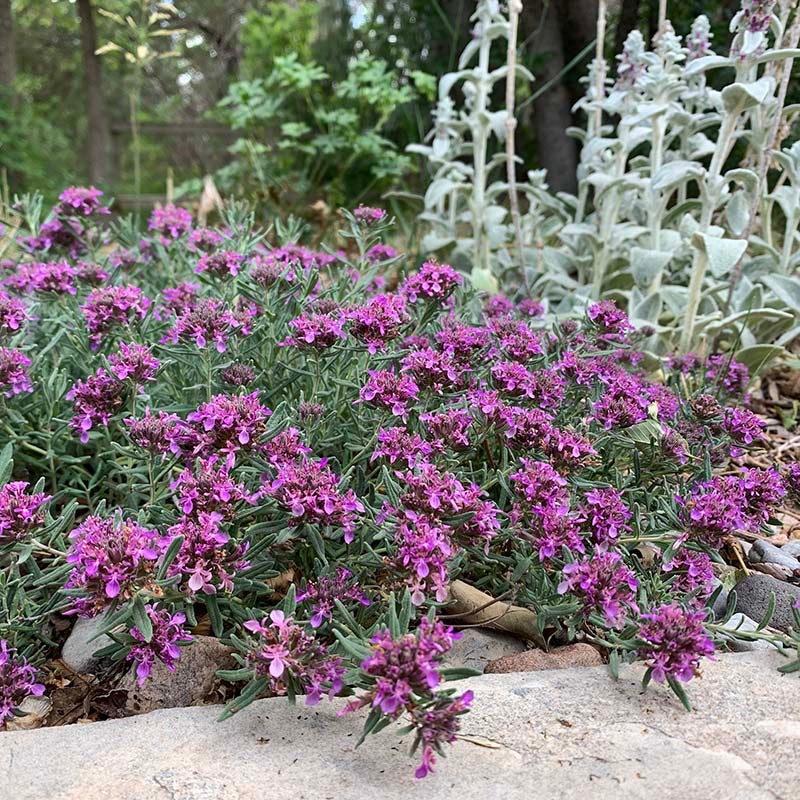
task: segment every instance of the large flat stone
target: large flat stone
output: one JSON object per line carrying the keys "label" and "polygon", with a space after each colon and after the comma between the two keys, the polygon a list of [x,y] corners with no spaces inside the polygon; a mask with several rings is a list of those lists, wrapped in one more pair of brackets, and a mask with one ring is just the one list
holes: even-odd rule
{"label": "large flat stone", "polygon": [[0,734],[0,773],[4,796],[18,800],[299,800],[402,800],[407,798],[477,800],[581,799],[606,800],[796,800],[800,757],[800,685],[796,676],[781,676],[773,670],[783,660],[775,652],[721,655],[689,687],[696,711],[687,714],[665,688],[656,685],[641,694],[641,666],[623,668],[620,682],[614,684],[604,668],[584,668],[509,675],[487,675],[459,683],[477,693],[473,710],[464,718],[463,733],[473,738],[456,742],[434,776],[422,781],[415,780],[407,741],[392,727],[354,749],[363,716],[336,717],[341,701],[309,709],[279,700],[260,700],[226,723],[215,722],[219,708],[202,707],[159,711],[135,718],[58,728]]}

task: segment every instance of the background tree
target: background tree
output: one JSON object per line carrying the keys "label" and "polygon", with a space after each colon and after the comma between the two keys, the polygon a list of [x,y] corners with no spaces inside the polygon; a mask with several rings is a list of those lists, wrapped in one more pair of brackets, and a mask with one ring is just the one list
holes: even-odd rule
{"label": "background tree", "polygon": [[111,168],[110,131],[103,86],[102,68],[100,58],[97,54],[98,46],[94,12],[91,0],[78,0],[77,7],[80,23],[81,45],[85,79],[84,83],[87,113],[87,142],[88,178],[94,185],[105,186],[110,184],[112,175]]}

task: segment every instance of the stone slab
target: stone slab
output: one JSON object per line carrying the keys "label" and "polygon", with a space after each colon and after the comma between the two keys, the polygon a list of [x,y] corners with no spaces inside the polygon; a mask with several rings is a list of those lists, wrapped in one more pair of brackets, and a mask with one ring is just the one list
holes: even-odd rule
{"label": "stone slab", "polygon": [[800,753],[800,686],[797,675],[781,676],[773,670],[783,661],[776,652],[720,655],[689,688],[696,711],[687,714],[665,688],[655,685],[641,693],[641,666],[624,667],[616,684],[603,668],[582,668],[509,675],[486,675],[459,683],[476,691],[473,710],[464,718],[463,732],[468,738],[456,743],[431,777],[421,781],[413,777],[415,762],[397,728],[389,728],[355,748],[363,716],[336,717],[341,700],[310,709],[278,699],[259,701],[225,723],[217,723],[218,707],[171,709],[122,720],[0,734],[0,775],[4,797],[20,800],[298,800],[400,800],[456,798],[460,800],[587,800],[797,800]]}

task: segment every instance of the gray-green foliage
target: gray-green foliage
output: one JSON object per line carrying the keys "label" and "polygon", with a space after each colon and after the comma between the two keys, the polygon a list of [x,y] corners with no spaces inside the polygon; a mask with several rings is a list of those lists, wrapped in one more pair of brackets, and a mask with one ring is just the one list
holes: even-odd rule
{"label": "gray-green foliage", "polygon": [[[602,296],[624,303],[634,321],[655,330],[649,346],[660,351],[678,346],[685,351],[712,340],[745,350],[765,342],[784,345],[800,334],[800,282],[796,275],[800,254],[797,233],[800,222],[800,146],[779,147],[798,108],[782,106],[781,75],[800,52],[792,48],[790,18],[773,15],[767,30],[754,32],[742,12],[731,22],[732,39],[727,57],[712,52],[707,18],[699,16],[684,42],[668,21],[649,51],[638,30],[629,35],[614,81],[597,81],[598,63],[592,62],[578,109],[586,114],[585,127],[572,131],[582,144],[577,197],[549,192],[543,171],[530,171],[519,192],[528,200],[523,216],[525,266],[531,286],[562,312]],[[489,267],[501,284],[520,283],[505,197],[507,186],[501,179],[487,185],[481,182],[482,141],[493,132],[502,137],[504,111],[492,111],[490,97],[479,88],[505,75],[466,66],[471,56],[505,35],[508,26],[496,3],[481,0],[475,13],[476,35],[462,57],[459,71],[443,76],[429,145],[412,149],[427,156],[433,171],[422,216],[432,231],[423,243],[432,251],[451,248],[466,255],[473,268]],[[464,108],[458,109],[450,91],[458,80],[464,80]],[[721,91],[712,87],[706,76],[720,69]],[[500,154],[487,165],[487,171],[505,161]],[[761,358],[765,350],[751,350]]]}

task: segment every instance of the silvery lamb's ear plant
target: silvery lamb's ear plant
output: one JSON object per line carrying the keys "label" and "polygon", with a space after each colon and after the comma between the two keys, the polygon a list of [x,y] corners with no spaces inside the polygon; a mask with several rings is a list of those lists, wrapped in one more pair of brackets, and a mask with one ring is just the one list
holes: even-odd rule
{"label": "silvery lamb's ear plant", "polygon": [[[699,16],[683,42],[665,18],[649,51],[639,30],[631,32],[618,59],[615,81],[609,80],[601,51],[590,66],[585,97],[575,107],[585,114],[585,127],[571,131],[582,143],[577,197],[548,192],[544,172],[532,172],[520,191],[528,204],[523,214],[524,262],[533,275],[533,290],[563,312],[604,297],[626,304],[632,320],[655,331],[647,346],[657,352],[723,347],[739,349],[740,357],[754,367],[800,334],[800,281],[794,274],[798,259],[798,148],[779,149],[796,108],[783,106],[800,30],[797,2],[745,0],[731,23],[732,38],[727,57],[713,53],[708,18]],[[508,275],[510,232],[500,205],[504,184],[474,188],[475,168],[461,160],[467,149],[463,139],[443,139],[455,125],[465,132],[472,113],[488,121],[492,113],[483,105],[458,114],[449,95],[459,72],[442,78],[440,107],[432,147],[420,148],[439,167],[426,197],[425,218],[434,228],[426,243],[432,250],[450,245],[471,256],[472,266],[489,267],[502,285]],[[482,252],[474,247],[475,238],[459,238],[464,217],[459,201],[476,196],[492,200],[469,210],[485,209],[484,228],[499,232]],[[479,26],[467,56],[489,41],[488,30]],[[473,230],[482,226],[472,217]]]}
{"label": "silvery lamb's ear plant", "polygon": [[[439,100],[433,113],[434,127],[428,136],[429,144],[409,146],[408,150],[426,156],[433,170],[433,177],[425,195],[425,210],[420,217],[432,227],[422,244],[424,251],[431,252],[451,248],[455,259],[465,260],[470,264],[473,283],[480,287],[497,289],[497,272],[512,266],[511,249],[514,235],[503,200],[508,192],[508,182],[495,172],[505,167],[509,155],[492,144],[505,142],[507,109],[491,110],[493,87],[509,75],[509,64],[492,68],[492,56],[498,45],[509,38],[511,27],[497,0],[480,0],[471,18],[474,22],[473,37],[460,57],[457,70],[442,77],[439,84]],[[464,98],[464,109],[457,112],[452,94],[459,84]],[[533,80],[533,75],[523,66],[515,64],[511,68],[526,80]]]}

